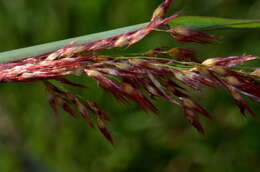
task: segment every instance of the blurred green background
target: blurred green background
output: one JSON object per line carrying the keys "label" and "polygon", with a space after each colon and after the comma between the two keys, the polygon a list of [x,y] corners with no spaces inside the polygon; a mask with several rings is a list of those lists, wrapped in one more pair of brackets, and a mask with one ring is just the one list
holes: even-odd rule
{"label": "blurred green background", "polygon": [[[206,136],[201,135],[184,121],[181,110],[167,102],[161,100],[155,104],[160,108],[160,116],[143,113],[136,105],[124,106],[117,103],[111,95],[102,91],[94,82],[83,77],[79,80],[89,85],[88,89],[65,88],[97,101],[99,105],[109,113],[113,121],[109,126],[115,140],[115,145],[111,146],[97,130],[90,129],[83,120],[75,120],[63,112],[59,117],[53,116],[46,100],[43,86],[39,83],[0,84],[0,172],[7,172],[146,172],[231,172],[260,171],[260,118],[245,117],[241,116],[231,97],[222,90],[214,90],[206,88],[200,93],[195,93],[194,97],[214,116],[214,121],[202,120],[207,132]],[[98,32],[148,21],[153,11],[161,1],[157,0],[44,0],[0,0],[0,51],[4,51],[67,38]],[[260,0],[176,0],[170,12],[180,11],[186,15],[197,15],[239,18],[260,18]],[[209,57],[239,55],[246,53],[260,56],[260,30],[224,30],[211,32],[220,36],[220,41],[212,45],[180,45],[184,47],[196,49],[201,60]],[[173,46],[179,46],[167,35],[160,33],[155,33],[128,50],[130,52],[139,52],[164,45]],[[250,104],[256,113],[260,114],[260,105],[251,101]],[[259,62],[252,62],[251,66],[260,66]],[[80,78],[71,78],[77,80]]]}

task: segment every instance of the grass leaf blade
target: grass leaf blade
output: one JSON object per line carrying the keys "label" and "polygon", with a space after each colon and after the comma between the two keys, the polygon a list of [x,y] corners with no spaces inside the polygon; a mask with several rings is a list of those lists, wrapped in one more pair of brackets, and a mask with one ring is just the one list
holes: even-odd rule
{"label": "grass leaf blade", "polygon": [[169,22],[169,25],[173,27],[178,26],[182,26],[195,29],[206,30],[226,29],[245,29],[260,28],[260,20],[251,20],[235,19],[221,18],[215,17],[195,16],[184,16],[176,18],[176,19]]}

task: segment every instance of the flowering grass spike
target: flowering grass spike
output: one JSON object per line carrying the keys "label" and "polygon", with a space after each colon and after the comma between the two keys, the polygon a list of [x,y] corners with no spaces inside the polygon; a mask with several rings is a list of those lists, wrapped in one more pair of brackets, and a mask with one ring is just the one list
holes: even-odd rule
{"label": "flowering grass spike", "polygon": [[111,121],[108,115],[94,102],[80,98],[80,97],[58,87],[50,80],[55,80],[59,82],[84,89],[88,89],[86,85],[74,83],[64,78],[69,75],[84,75],[96,80],[100,87],[106,91],[111,93],[117,100],[126,105],[129,100],[138,104],[144,111],[149,112],[158,113],[158,109],[153,104],[153,100],[159,97],[167,100],[183,109],[185,119],[203,135],[205,132],[199,120],[201,115],[211,120],[212,118],[209,113],[200,105],[193,100],[190,93],[191,90],[201,90],[201,86],[206,86],[215,88],[220,87],[230,92],[243,115],[247,112],[254,116],[256,115],[243,98],[242,95],[247,96],[258,102],[260,101],[259,68],[249,73],[238,71],[235,68],[245,62],[258,59],[257,57],[249,55],[239,56],[234,56],[223,58],[219,57],[208,59],[201,63],[195,56],[195,51],[177,47],[172,47],[168,48],[164,47],[156,49],[130,56],[119,55],[115,56],[104,55],[99,51],[115,48],[128,47],[140,41],[146,36],[152,32],[164,29],[177,41],[185,43],[189,42],[206,44],[214,42],[215,36],[195,30],[179,26],[169,29],[168,22],[178,17],[178,13],[169,17],[165,17],[166,12],[172,0],[165,0],[154,12],[151,22],[145,27],[136,31],[115,36],[110,38],[79,45],[74,42],[54,52],[50,52],[42,55],[0,65],[0,82],[23,82],[42,81],[46,87],[46,91],[49,103],[55,113],[58,114],[58,108],[62,109],[73,117],[77,117],[79,113],[90,127],[94,128],[96,124],[101,133],[113,144],[112,136],[104,124]]}

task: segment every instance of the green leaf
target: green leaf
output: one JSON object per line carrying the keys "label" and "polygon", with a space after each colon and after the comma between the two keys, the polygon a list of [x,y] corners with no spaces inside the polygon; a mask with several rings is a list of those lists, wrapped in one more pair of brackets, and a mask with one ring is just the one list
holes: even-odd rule
{"label": "green leaf", "polygon": [[239,29],[260,28],[260,20],[250,20],[230,19],[213,17],[193,16],[182,16],[184,17],[179,17],[169,22],[169,25],[173,27],[181,25],[182,26],[195,29],[203,30],[207,30],[226,29]]}

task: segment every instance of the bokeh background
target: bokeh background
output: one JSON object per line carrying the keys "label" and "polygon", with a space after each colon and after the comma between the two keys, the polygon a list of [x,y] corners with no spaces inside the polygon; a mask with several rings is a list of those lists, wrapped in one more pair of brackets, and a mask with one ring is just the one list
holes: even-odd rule
{"label": "bokeh background", "polygon": [[[124,106],[119,104],[107,93],[98,88],[96,83],[83,77],[81,78],[70,78],[89,85],[88,89],[65,88],[94,100],[109,113],[113,120],[112,124],[107,124],[115,140],[115,146],[110,145],[97,130],[90,129],[83,120],[76,120],[64,113],[57,117],[53,115],[47,103],[43,86],[39,83],[20,83],[0,84],[0,172],[145,172],[242,172],[246,171],[257,172],[260,168],[260,118],[242,117],[230,96],[223,90],[205,88],[201,93],[194,93],[194,97],[214,116],[214,121],[202,120],[207,132],[206,136],[201,135],[184,121],[181,110],[177,107],[161,100],[155,104],[160,108],[160,116],[143,113],[136,105]],[[21,0],[0,0],[0,51],[4,51],[97,32],[140,23],[148,21],[153,11],[161,1],[157,0]],[[170,12],[180,11],[186,15],[196,15],[238,18],[260,18],[260,0],[176,0]],[[220,41],[212,45],[180,45],[184,47],[196,49],[201,60],[209,57],[239,55],[248,53],[260,56],[260,30],[255,28],[250,30],[225,30],[210,32],[220,36]],[[169,46],[179,46],[167,35],[160,33],[155,33],[126,51],[133,52],[140,52],[164,45]],[[260,116],[260,105],[250,101],[250,104],[256,113]],[[251,66],[260,66],[259,62],[252,62]]]}

